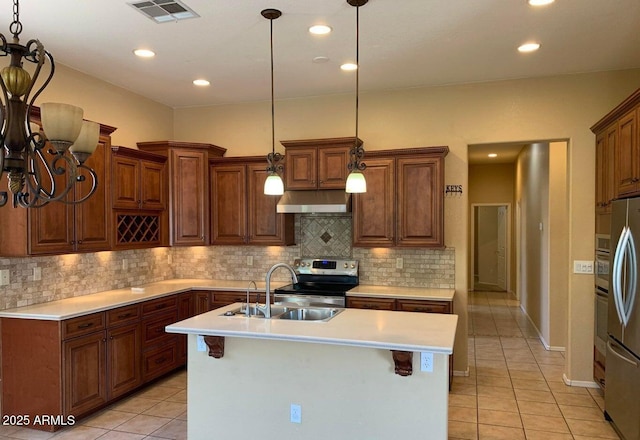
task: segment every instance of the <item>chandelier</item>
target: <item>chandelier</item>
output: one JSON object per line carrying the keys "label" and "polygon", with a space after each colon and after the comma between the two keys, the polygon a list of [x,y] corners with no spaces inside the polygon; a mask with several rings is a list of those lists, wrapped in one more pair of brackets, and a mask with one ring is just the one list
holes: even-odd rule
{"label": "chandelier", "polygon": [[355,109],[355,140],[354,146],[350,151],[350,161],[347,167],[350,172],[347,178],[346,185],[346,193],[362,193],[366,192],[366,181],[362,171],[366,168],[366,164],[362,161],[365,154],[364,148],[358,138],[358,121],[359,99],[359,73],[360,69],[359,60],[359,7],[366,4],[369,0],[346,0],[349,5],[356,7],[356,86]]}
{"label": "chandelier", "polygon": [[268,165],[267,170],[268,175],[264,185],[264,194],[269,195],[282,195],[284,192],[284,185],[281,177],[278,173],[283,171],[284,167],[281,163],[283,156],[279,153],[275,152],[275,117],[274,94],[274,79],[273,46],[273,20],[279,18],[282,13],[276,9],[266,9],[260,12],[262,16],[270,21],[270,40],[271,80],[271,105],[272,151],[267,156]]}
{"label": "chandelier", "polygon": [[[23,27],[19,17],[19,0],[13,0],[13,21],[8,28],[14,37],[10,42],[0,33],[0,56],[10,56],[10,63],[0,71],[0,85],[2,89],[2,101],[0,109],[0,142],[2,149],[0,156],[0,179],[7,173],[9,191],[0,191],[0,207],[5,206],[11,197],[14,207],[41,207],[55,201],[71,204],[83,202],[95,192],[97,185],[96,172],[84,164],[97,147],[99,135],[99,124],[83,120],[83,109],[71,105],[55,103],[43,103],[40,107],[42,129],[36,124],[31,122],[31,115],[35,100],[51,81],[55,68],[53,57],[37,39],[31,39],[23,46],[18,40]],[[91,188],[83,197],[75,199],[68,195],[76,183],[86,181],[85,173],[90,176]],[[46,65],[49,71],[46,79],[36,86],[41,70]],[[26,61],[31,68],[31,73],[22,67]]]}

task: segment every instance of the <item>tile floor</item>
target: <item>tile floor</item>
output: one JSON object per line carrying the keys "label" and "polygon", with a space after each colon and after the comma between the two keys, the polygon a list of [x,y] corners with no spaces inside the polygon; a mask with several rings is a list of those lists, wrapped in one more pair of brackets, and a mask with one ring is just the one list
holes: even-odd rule
{"label": "tile floor", "polygon": [[469,303],[469,353],[470,377],[454,377],[449,407],[449,439],[508,440],[564,440],[619,439],[617,435],[603,416],[604,401],[600,390],[566,386],[562,381],[564,353],[546,351],[537,336],[536,331],[521,311],[517,301],[504,292],[470,292]]}
{"label": "tile floor", "polygon": [[[565,386],[562,380],[564,353],[546,351],[540,342],[534,329],[520,310],[516,301],[503,292],[471,292],[469,300],[469,347],[470,377],[454,377],[450,396],[449,439],[494,440],[564,440],[619,439],[602,414],[603,399],[598,390]],[[0,439],[109,440],[186,439],[186,372],[182,371],[70,427],[55,433],[46,433],[23,428],[0,427]]]}

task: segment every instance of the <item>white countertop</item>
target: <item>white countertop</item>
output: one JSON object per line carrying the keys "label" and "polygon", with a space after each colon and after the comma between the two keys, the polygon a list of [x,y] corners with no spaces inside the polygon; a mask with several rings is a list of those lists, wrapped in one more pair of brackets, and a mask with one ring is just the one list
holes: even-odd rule
{"label": "white countertop", "polygon": [[452,301],[455,293],[455,289],[439,289],[433,288],[411,287],[377,286],[375,285],[359,285],[347,292],[347,297],[370,297],[391,298],[421,300],[448,301]]}
{"label": "white countertop", "polygon": [[[119,307],[191,290],[212,290],[245,292],[250,281],[222,280],[183,279],[174,279],[143,285],[137,287],[144,288],[144,292],[133,292],[130,288],[105,291],[97,293],[0,311],[0,317],[28,319],[55,320],[62,320]],[[346,296],[368,296],[391,297],[406,299],[427,299],[449,301],[453,299],[454,289],[435,289],[360,285],[348,292]],[[257,291],[264,292],[266,288],[265,281],[257,282]],[[289,283],[283,282],[272,282],[272,290]]]}
{"label": "white countertop", "polygon": [[[175,279],[138,286],[145,289],[143,293],[132,292],[131,288],[106,291],[92,294],[55,301],[10,309],[0,311],[0,317],[28,319],[53,320],[62,320],[132,304],[195,289],[199,290],[246,291],[249,281],[218,280],[182,279]],[[265,282],[257,282],[257,291],[265,292]],[[287,283],[274,282],[271,287],[274,289]]]}
{"label": "white countertop", "polygon": [[166,327],[166,332],[173,333],[235,337],[328,344],[407,351],[425,351],[446,354],[452,354],[458,315],[369,310],[355,309],[346,309],[328,321],[298,321],[256,318],[247,318],[239,316],[223,316],[225,311],[236,309],[242,304],[238,303],[189,318]]}

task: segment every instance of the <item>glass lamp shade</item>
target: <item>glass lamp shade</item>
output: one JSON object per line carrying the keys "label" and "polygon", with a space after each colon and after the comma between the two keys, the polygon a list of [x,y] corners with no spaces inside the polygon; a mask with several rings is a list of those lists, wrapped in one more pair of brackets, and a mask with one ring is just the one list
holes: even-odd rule
{"label": "glass lamp shade", "polygon": [[44,133],[47,138],[51,141],[62,141],[72,143],[76,140],[81,130],[83,118],[83,109],[72,105],[59,103],[43,103],[41,106],[41,120]]}
{"label": "glass lamp shade", "polygon": [[366,186],[366,180],[363,174],[359,171],[353,171],[347,176],[346,187],[346,193],[364,193],[367,191]]}
{"label": "glass lamp shade", "polygon": [[276,173],[271,173],[265,181],[264,190],[264,195],[284,195],[284,187],[283,182],[280,176]]}
{"label": "glass lamp shade", "polygon": [[73,145],[69,149],[70,152],[75,153],[84,153],[89,155],[93,153],[98,146],[100,127],[98,123],[90,121],[83,121],[80,132]]}

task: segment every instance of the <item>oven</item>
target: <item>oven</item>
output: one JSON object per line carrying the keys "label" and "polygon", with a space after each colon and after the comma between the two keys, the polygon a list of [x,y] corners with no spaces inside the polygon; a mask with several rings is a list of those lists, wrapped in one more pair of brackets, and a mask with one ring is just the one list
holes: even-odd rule
{"label": "oven", "polygon": [[610,267],[610,256],[608,252],[596,251],[595,258],[595,285],[599,288],[606,293],[609,291]]}
{"label": "oven", "polygon": [[295,260],[293,266],[299,282],[281,287],[274,290],[274,302],[281,304],[290,304],[321,307],[346,307],[346,292],[359,284],[358,260],[334,259],[317,259],[303,258]]}

